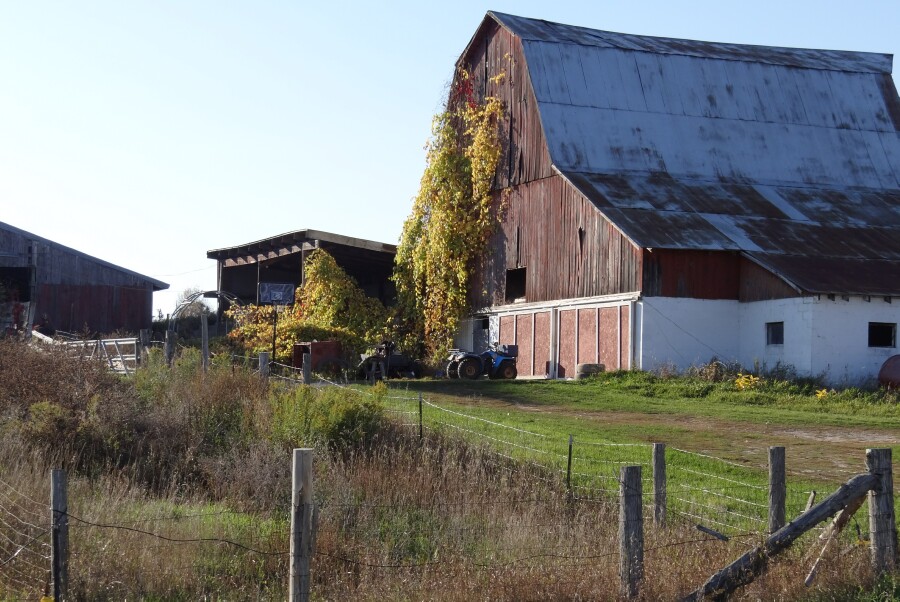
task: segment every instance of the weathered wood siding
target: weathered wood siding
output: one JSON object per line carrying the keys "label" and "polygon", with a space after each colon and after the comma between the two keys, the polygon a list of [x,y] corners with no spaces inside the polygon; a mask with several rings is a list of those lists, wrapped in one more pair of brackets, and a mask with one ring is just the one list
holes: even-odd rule
{"label": "weathered wood siding", "polygon": [[151,325],[153,283],[140,275],[52,242],[11,229],[0,229],[0,280],[4,279],[4,272],[12,270],[28,270],[30,283],[20,282],[20,286],[29,288],[18,292],[20,299],[28,298],[34,305],[33,315],[35,323],[49,322],[53,328],[77,332],[84,329],[105,334],[117,330],[136,332]]}
{"label": "weathered wood siding", "polygon": [[472,78],[473,90],[477,99],[482,102],[487,96],[501,98],[508,112],[508,120],[502,129],[506,148],[497,176],[496,187],[501,188],[550,176],[554,174],[538,111],[537,104],[528,73],[520,40],[511,33],[492,22],[486,22],[477,34],[468,52],[460,61],[460,66],[466,69]]}
{"label": "weathered wood siding", "polygon": [[578,192],[558,175],[509,188],[506,198],[502,225],[492,238],[484,265],[476,273],[471,291],[473,307],[487,307],[505,304],[506,270],[524,267],[526,271],[526,300],[530,302],[606,295],[640,290],[641,253]]}
{"label": "weathered wood siding", "polygon": [[779,278],[767,270],[744,258],[740,259],[740,280],[739,299],[743,302],[747,302],[797,297],[801,295]]}

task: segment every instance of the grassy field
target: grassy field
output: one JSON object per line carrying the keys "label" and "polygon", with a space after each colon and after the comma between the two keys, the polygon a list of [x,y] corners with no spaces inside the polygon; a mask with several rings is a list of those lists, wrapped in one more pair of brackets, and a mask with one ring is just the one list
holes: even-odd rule
{"label": "grassy field", "polygon": [[[454,431],[460,436],[489,445],[510,456],[539,464],[560,475],[566,472],[569,434],[573,436],[572,484],[574,491],[592,495],[612,488],[621,464],[640,464],[650,488],[650,442],[666,442],[670,510],[728,533],[760,529],[767,517],[767,455],[769,446],[785,446],[788,466],[788,516],[798,515],[814,490],[820,500],[852,475],[864,472],[866,447],[891,447],[900,454],[900,406],[890,393],[849,390],[816,396],[814,387],[775,380],[761,381],[754,389],[738,390],[731,378],[714,382],[695,377],[660,377],[645,373],[619,372],[581,381],[413,381],[393,383],[397,393],[387,400],[394,409],[414,412],[405,419],[418,421],[417,395],[421,393],[426,401],[422,418],[426,427]],[[865,508],[858,519],[866,522]]]}

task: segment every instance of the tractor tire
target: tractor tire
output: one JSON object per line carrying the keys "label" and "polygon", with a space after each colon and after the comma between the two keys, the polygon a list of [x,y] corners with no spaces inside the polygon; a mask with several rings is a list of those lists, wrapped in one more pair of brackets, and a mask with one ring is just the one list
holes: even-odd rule
{"label": "tractor tire", "polygon": [[498,378],[510,380],[517,378],[517,370],[516,366],[513,362],[507,361],[503,361],[498,368],[497,373]]}
{"label": "tractor tire", "polygon": [[447,364],[446,373],[447,377],[451,379],[455,379],[459,378],[458,371],[458,361],[452,361]]}
{"label": "tractor tire", "polygon": [[481,374],[481,369],[480,362],[473,358],[465,358],[459,362],[458,371],[458,375],[461,380],[463,378],[472,380],[477,379]]}

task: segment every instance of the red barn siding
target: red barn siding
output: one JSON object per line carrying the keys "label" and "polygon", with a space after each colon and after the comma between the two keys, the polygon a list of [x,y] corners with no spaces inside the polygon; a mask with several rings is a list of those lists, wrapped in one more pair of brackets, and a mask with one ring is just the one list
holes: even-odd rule
{"label": "red barn siding", "polygon": [[558,367],[557,376],[560,378],[569,377],[574,378],[575,374],[576,354],[575,342],[576,322],[576,315],[575,310],[563,310],[559,312],[559,336]]}
{"label": "red barn siding", "polygon": [[656,249],[643,251],[643,295],[648,296],[683,297],[706,299],[737,299],[739,294],[740,272],[740,256],[734,252]]}
{"label": "red barn siding", "polygon": [[551,312],[539,312],[535,314],[534,339],[533,375],[549,375],[551,355],[550,355],[551,331]]}
{"label": "red barn siding", "polygon": [[577,363],[596,363],[598,354],[597,323],[597,316],[598,310],[594,308],[578,310],[578,346]]}
{"label": "red barn siding", "polygon": [[507,316],[501,316],[499,330],[499,343],[504,344],[515,344],[515,316]]}
{"label": "red barn siding", "polygon": [[619,369],[630,369],[630,365],[629,356],[631,343],[630,334],[630,306],[620,306],[620,314],[619,318],[620,328],[620,337],[621,341],[619,357]]}
{"label": "red barn siding", "polygon": [[516,316],[516,344],[518,345],[519,353],[517,364],[517,368],[520,375],[529,376],[533,375],[532,346],[533,339],[532,326],[533,314],[523,314]]}
{"label": "red barn siding", "polygon": [[605,365],[607,370],[619,369],[618,346],[619,331],[618,320],[618,307],[611,307],[609,308],[600,308],[599,313],[598,345],[599,347],[599,362]]}

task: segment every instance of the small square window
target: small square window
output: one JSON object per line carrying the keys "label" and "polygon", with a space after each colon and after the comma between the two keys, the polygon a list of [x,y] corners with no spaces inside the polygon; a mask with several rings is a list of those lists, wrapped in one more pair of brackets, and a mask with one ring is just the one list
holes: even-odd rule
{"label": "small square window", "polygon": [[770,322],[766,324],[766,345],[784,345],[784,322]]}
{"label": "small square window", "polygon": [[886,323],[870,322],[868,326],[868,346],[879,348],[892,348],[896,346],[896,323]]}
{"label": "small square window", "polygon": [[489,318],[485,317],[483,317],[478,319],[480,326],[481,330],[488,330],[490,322],[489,323]]}

